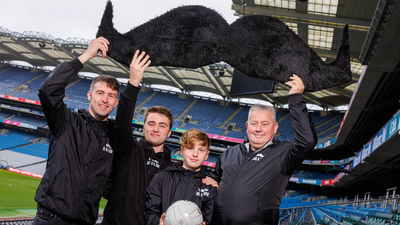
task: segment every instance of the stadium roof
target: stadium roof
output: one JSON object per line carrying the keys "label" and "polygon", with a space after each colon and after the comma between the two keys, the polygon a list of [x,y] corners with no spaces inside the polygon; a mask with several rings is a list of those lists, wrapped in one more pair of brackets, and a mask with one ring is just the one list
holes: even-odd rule
{"label": "stadium roof", "polygon": [[[327,109],[334,110],[341,106],[346,106],[350,100],[364,67],[358,59],[365,58],[363,49],[374,15],[378,0],[370,0],[344,1],[334,0],[328,1],[314,0],[306,2],[283,0],[259,0],[249,1],[233,0],[232,8],[237,16],[244,16],[250,14],[263,14],[276,17],[283,21],[303,39],[322,59],[328,63],[335,59],[340,43],[343,25],[348,22],[350,27],[351,65],[354,78],[351,82],[335,87],[315,92],[304,93],[304,98],[307,103],[319,106],[314,109]],[[50,69],[65,60],[69,60],[83,53],[90,40],[79,38],[58,39],[48,34],[30,31],[19,33],[0,27],[0,60],[4,62],[22,61],[40,69]],[[238,99],[230,96],[230,90],[234,68],[223,62],[195,69],[190,69],[162,66],[148,68],[143,79],[143,84],[150,88],[170,89],[169,91],[187,94],[209,93],[209,98],[219,99],[227,101],[238,101]],[[104,59],[99,56],[87,63],[82,71],[97,74],[108,74],[120,78],[128,78],[129,68],[108,57]],[[287,103],[287,98],[289,87],[278,82],[275,86],[275,92],[254,95],[240,96],[242,100],[248,98],[266,101],[277,107],[284,107]]]}

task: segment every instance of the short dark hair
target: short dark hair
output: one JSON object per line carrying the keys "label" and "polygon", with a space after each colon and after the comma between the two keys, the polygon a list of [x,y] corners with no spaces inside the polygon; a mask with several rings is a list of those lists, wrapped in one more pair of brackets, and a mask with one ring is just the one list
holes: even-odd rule
{"label": "short dark hair", "polygon": [[144,123],[146,123],[147,118],[150,113],[158,113],[165,116],[169,119],[169,121],[170,131],[172,128],[173,120],[173,116],[169,109],[163,106],[154,106],[152,107],[147,109],[144,114]]}
{"label": "short dark hair", "polygon": [[93,78],[92,82],[90,86],[90,90],[92,93],[95,84],[98,82],[105,82],[107,86],[108,87],[112,89],[112,90],[116,90],[118,93],[120,89],[120,85],[117,79],[114,77],[110,75],[101,75],[94,78]]}

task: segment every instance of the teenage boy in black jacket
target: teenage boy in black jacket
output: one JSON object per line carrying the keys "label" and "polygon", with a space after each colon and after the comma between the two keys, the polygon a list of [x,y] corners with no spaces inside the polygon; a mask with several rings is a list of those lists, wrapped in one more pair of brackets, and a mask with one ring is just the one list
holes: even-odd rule
{"label": "teenage boy in black jacket", "polygon": [[202,183],[202,181],[206,176],[200,168],[209,155],[210,139],[204,132],[195,129],[191,129],[183,133],[182,138],[180,143],[181,147],[181,154],[183,157],[183,163],[176,163],[166,168],[163,172],[157,173],[147,189],[146,198],[145,218],[147,225],[153,225],[164,224],[165,213],[169,206],[179,200],[186,200],[196,203],[203,215],[203,225],[210,223],[212,215],[215,197],[217,192],[217,188]]}
{"label": "teenage boy in black jacket", "polygon": [[106,119],[118,102],[117,97],[119,90],[119,83],[114,77],[105,75],[99,76],[93,79],[90,89],[87,94],[90,103],[88,111],[82,109],[77,112],[70,111],[63,101],[66,86],[74,80],[84,63],[96,56],[99,50],[105,58],[109,43],[105,38],[100,37],[91,41],[84,54],[68,62],[64,62],[57,66],[42,84],[39,90],[39,96],[44,114],[45,114],[51,135],[49,154],[46,171],[37,190],[35,198],[38,204],[38,209],[33,225],[48,224],[94,224],[98,216],[99,203],[105,189],[107,179],[111,170],[113,151],[111,140],[112,124]]}
{"label": "teenage boy in black jacket", "polygon": [[144,224],[144,206],[146,190],[151,180],[157,172],[165,168],[171,164],[171,150],[168,146],[164,144],[166,138],[170,136],[173,121],[173,117],[171,113],[167,108],[160,106],[152,107],[145,111],[143,130],[144,138],[138,141],[133,137],[132,130],[132,119],[138,94],[140,89],[139,85],[143,77],[144,71],[150,64],[149,56],[136,50],[130,66],[130,78],[126,88],[121,94],[116,118],[114,134],[114,149],[116,149],[114,157],[114,169],[112,177],[112,182],[108,198],[108,202],[104,211],[104,216],[102,224],[119,224],[123,225],[134,224]]}

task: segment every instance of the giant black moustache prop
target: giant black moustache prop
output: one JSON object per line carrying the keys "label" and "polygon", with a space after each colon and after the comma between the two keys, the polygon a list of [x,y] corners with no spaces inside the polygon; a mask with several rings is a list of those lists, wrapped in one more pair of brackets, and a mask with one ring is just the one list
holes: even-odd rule
{"label": "giant black moustache prop", "polygon": [[238,19],[230,25],[226,21],[223,17],[213,10],[202,6],[184,6],[176,8],[139,26],[124,34],[119,33],[113,26],[113,7],[111,1],[108,1],[96,37],[104,36],[110,43],[107,55],[119,62],[129,67],[133,56],[136,50],[145,51],[150,57],[152,66],[169,66],[189,68],[196,68],[222,61],[227,63],[248,76],[286,82],[292,74],[296,74],[302,78],[306,91],[317,91],[342,84],[351,81],[350,59],[348,35],[348,25],[344,27],[339,51],[336,59],[327,65],[309,46],[280,20],[266,15],[249,15]]}

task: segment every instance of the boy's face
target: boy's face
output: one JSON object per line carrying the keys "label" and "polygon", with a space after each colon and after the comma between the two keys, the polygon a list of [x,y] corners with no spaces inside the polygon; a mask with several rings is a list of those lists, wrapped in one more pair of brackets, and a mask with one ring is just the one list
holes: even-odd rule
{"label": "boy's face", "polygon": [[184,158],[183,163],[183,167],[186,169],[193,171],[198,171],[200,170],[203,163],[208,157],[209,153],[208,149],[200,143],[195,143],[195,145],[190,148],[182,147],[181,148],[181,154]]}

